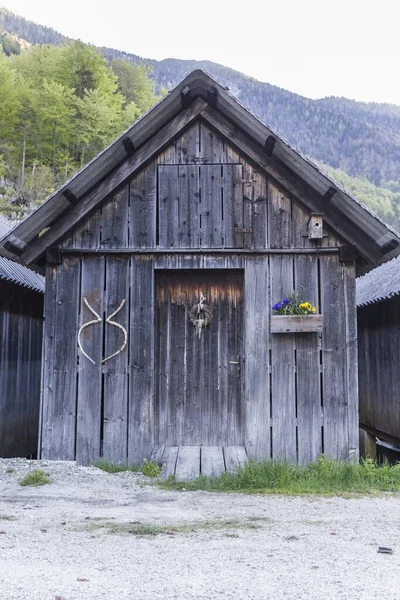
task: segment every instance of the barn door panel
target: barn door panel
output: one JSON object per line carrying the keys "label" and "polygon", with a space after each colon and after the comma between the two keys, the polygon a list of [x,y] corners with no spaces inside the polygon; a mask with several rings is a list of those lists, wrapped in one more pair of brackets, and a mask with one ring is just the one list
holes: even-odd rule
{"label": "barn door panel", "polygon": [[[243,445],[243,420],[241,396],[241,383],[243,296],[242,272],[238,271],[213,273],[204,271],[185,271],[181,272],[165,271],[157,274],[157,318],[158,378],[156,410],[157,414],[156,436],[159,444],[176,445]],[[206,302],[212,308],[212,320],[210,325],[199,332],[191,321],[191,308],[198,304],[201,292],[207,298]]]}

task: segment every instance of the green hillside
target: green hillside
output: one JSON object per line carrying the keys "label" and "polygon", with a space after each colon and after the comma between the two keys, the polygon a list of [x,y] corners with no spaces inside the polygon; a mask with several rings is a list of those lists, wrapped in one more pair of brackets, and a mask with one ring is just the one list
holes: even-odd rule
{"label": "green hillside", "polygon": [[[98,49],[105,58],[101,68],[110,73],[103,79],[109,83],[105,97],[96,83],[84,95],[86,81],[80,81],[81,90],[73,92],[75,96],[72,121],[67,121],[64,131],[61,122],[48,131],[49,118],[43,115],[44,123],[38,125],[41,118],[36,114],[31,125],[30,118],[44,93],[65,97],[66,91],[52,89],[51,94],[47,86],[66,86],[71,91],[73,82],[60,75],[60,65],[55,69],[45,62],[45,80],[30,75],[40,71],[44,55],[49,54],[57,62],[74,44],[58,32],[26,20],[0,8],[0,35],[5,55],[0,63],[0,77],[23,81],[13,99],[17,107],[9,112],[0,106],[0,124],[2,114],[7,114],[6,129],[13,125],[13,119],[20,119],[23,111],[28,124],[23,135],[20,124],[13,138],[5,144],[1,139],[0,153],[3,157],[3,167],[14,173],[21,170],[21,160],[24,138],[26,147],[26,164],[31,167],[36,162],[43,163],[56,171],[55,184],[87,160],[154,100],[154,94],[174,85],[193,69],[200,68],[210,73],[255,114],[305,155],[324,164],[332,176],[384,218],[400,229],[398,205],[400,196],[400,107],[387,104],[365,103],[334,97],[312,100],[249,77],[229,68],[207,61],[192,61],[173,59],[158,61],[107,48]],[[141,103],[131,75],[129,62],[140,75],[144,90],[145,101]],[[93,114],[97,114],[100,121],[105,122],[107,110],[111,110],[111,127],[98,132],[88,131],[95,126]],[[26,92],[27,88],[36,100],[28,109],[26,105]],[[50,44],[52,49],[26,48],[30,44]],[[38,144],[38,136],[43,127],[46,132],[45,141]],[[144,82],[147,74],[154,80],[154,88]],[[61,150],[63,170],[59,165],[57,150]],[[81,44],[80,53],[85,46],[94,57],[95,49]],[[49,160],[47,153],[53,145],[53,158]],[[118,101],[110,102],[116,88]],[[80,136],[86,136],[85,141],[76,138],[75,131]],[[0,90],[0,100],[4,98],[5,90]],[[93,113],[93,103],[98,105]]]}

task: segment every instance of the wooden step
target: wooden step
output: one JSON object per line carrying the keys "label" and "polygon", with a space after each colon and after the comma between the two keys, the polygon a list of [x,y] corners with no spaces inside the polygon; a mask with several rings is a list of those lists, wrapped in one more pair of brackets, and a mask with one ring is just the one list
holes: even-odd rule
{"label": "wooden step", "polygon": [[247,461],[247,454],[244,446],[172,446],[158,445],[153,448],[151,456],[151,460],[162,467],[161,477],[166,478],[172,475],[179,481],[186,481],[195,479],[201,475],[209,477],[213,477],[221,475],[224,471],[233,472],[244,466]]}

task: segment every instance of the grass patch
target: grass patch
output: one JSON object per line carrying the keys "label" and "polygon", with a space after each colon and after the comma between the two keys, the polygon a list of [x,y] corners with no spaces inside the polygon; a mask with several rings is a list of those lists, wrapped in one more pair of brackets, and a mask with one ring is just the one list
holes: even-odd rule
{"label": "grass patch", "polygon": [[41,486],[50,483],[50,480],[44,470],[40,469],[36,469],[23,477],[20,481],[20,486]]}
{"label": "grass patch", "polygon": [[0,520],[11,521],[12,521],[16,520],[16,517],[11,515],[4,515],[0,514]]}
{"label": "grass patch", "polygon": [[159,465],[158,465],[153,462],[151,462],[144,458],[144,462],[142,468],[142,473],[146,476],[156,478],[154,477],[159,477],[161,473],[161,469]]}
{"label": "grass patch", "polygon": [[101,460],[91,463],[94,467],[102,470],[108,473],[114,474],[128,471],[133,472],[141,472],[145,475],[149,477],[157,477],[161,474],[161,469],[158,465],[153,462],[148,461],[145,459],[142,467],[135,465],[123,465],[115,463],[110,461],[105,460]]}
{"label": "grass patch", "polygon": [[[244,521],[236,520],[223,520],[221,521],[207,521],[192,523],[186,523],[174,525],[159,525],[137,522],[120,523],[110,522],[92,522],[84,526],[84,530],[93,532],[100,529],[104,529],[111,534],[126,534],[139,536],[152,537],[159,535],[187,534],[192,532],[205,531],[231,530],[244,529],[261,529],[261,524],[252,522],[249,520]],[[269,520],[265,518],[265,523]]]}
{"label": "grass patch", "polygon": [[133,465],[129,465],[131,466],[118,464],[105,460],[100,460],[93,463],[92,464],[93,467],[97,468],[109,473],[113,474],[128,471],[132,472],[136,472],[140,471],[140,467]]}
{"label": "grass patch", "polygon": [[6,473],[9,474],[11,474],[15,472],[15,469],[10,467],[6,469]]}
{"label": "grass patch", "polygon": [[322,456],[319,460],[306,466],[297,466],[286,463],[268,461],[256,463],[250,462],[236,473],[225,473],[216,478],[201,477],[192,481],[178,482],[173,478],[160,482],[160,486],[167,489],[184,490],[198,490],[252,493],[276,493],[292,495],[301,494],[335,495],[351,493],[368,494],[388,491],[395,492],[400,491],[400,463],[394,466],[388,464],[378,465],[371,459],[366,459],[357,464],[334,460]]}

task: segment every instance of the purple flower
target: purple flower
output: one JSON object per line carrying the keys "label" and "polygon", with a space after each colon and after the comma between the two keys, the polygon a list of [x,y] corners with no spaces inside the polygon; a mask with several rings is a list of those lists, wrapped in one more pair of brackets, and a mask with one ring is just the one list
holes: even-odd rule
{"label": "purple flower", "polygon": [[272,308],[274,309],[272,310],[281,310],[282,308],[282,304],[279,302],[277,303],[275,305],[274,304]]}
{"label": "purple flower", "polygon": [[289,299],[285,297],[283,300],[283,305],[286,306],[290,304],[290,300]]}

